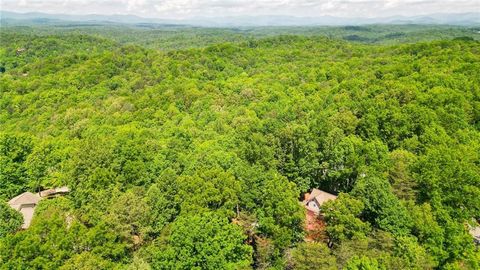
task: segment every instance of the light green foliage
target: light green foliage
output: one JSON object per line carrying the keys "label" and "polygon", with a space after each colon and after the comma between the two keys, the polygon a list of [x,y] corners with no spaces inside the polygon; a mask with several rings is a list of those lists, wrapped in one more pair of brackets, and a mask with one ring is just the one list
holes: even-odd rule
{"label": "light green foliage", "polygon": [[148,263],[144,260],[143,259],[136,256],[135,258],[134,256],[132,263],[131,263],[124,269],[129,270],[151,270],[152,268],[149,263]]}
{"label": "light green foliage", "polygon": [[72,147],[68,142],[68,141],[56,139],[45,139],[35,145],[25,162],[25,166],[30,180],[29,185],[31,189],[36,190],[43,186],[61,186],[66,178],[62,167],[66,165],[65,162],[69,157],[70,152],[72,151]]}
{"label": "light green foliage", "polygon": [[362,257],[354,257],[350,260],[345,268],[347,270],[381,270],[386,269],[385,267],[378,263],[377,259],[372,259],[364,256]]}
{"label": "light green foliage", "polygon": [[302,235],[302,228],[304,217],[303,212],[296,199],[294,194],[298,194],[294,184],[281,177],[275,176],[271,179],[267,180],[262,191],[259,203],[260,207],[256,210],[258,221],[258,230],[263,234],[267,236],[272,237],[277,248],[281,248],[277,252],[284,249],[293,241],[297,241],[301,239]]}
{"label": "light green foliage", "polygon": [[179,185],[179,195],[181,198],[181,211],[185,213],[190,212],[201,212],[209,209],[220,210],[224,210],[227,216],[232,215],[235,208],[239,202],[237,195],[241,192],[240,185],[233,175],[220,169],[213,168],[203,171],[201,171],[192,176],[179,177],[177,181]]}
{"label": "light green foliage", "polygon": [[412,232],[424,246],[436,259],[441,261],[446,259],[447,253],[443,244],[445,240],[445,229],[441,227],[436,218],[432,213],[432,207],[428,204],[422,204],[424,205],[413,206],[413,209],[411,209],[412,219],[414,223],[413,227]]}
{"label": "light green foliage", "polygon": [[397,238],[395,242],[394,253],[398,257],[402,258],[405,263],[405,268],[412,269],[431,269],[435,266],[432,260],[432,257],[427,253],[425,249],[418,244],[415,238],[411,237],[406,237],[402,236]]}
{"label": "light green foliage", "polygon": [[173,171],[167,170],[162,173],[158,184],[153,184],[148,190],[146,196],[146,201],[150,212],[147,214],[150,216],[149,221],[151,228],[151,233],[155,235],[159,234],[165,225],[174,220],[179,211],[179,198],[177,195],[178,189],[178,185],[176,181],[176,176]]}
{"label": "light green foliage", "polygon": [[[29,229],[3,239],[0,246],[0,257],[3,261],[1,269],[10,269],[21,266],[27,269],[56,269],[66,263],[68,267],[88,267],[94,263],[100,265],[115,265],[111,262],[120,262],[126,254],[126,245],[120,242],[115,232],[109,227],[102,224],[89,228],[77,220],[70,201],[63,198],[43,201],[37,208],[35,216]],[[83,252],[88,252],[78,257],[72,256]],[[97,255],[106,260],[96,261]]]}
{"label": "light green foliage", "polygon": [[323,153],[324,156],[321,165],[324,172],[324,178],[321,183],[327,186],[329,190],[340,191],[350,191],[359,177],[364,174],[373,174],[377,171],[382,171],[386,168],[387,150],[385,145],[378,141],[366,142],[354,135],[347,136],[343,136],[342,131],[338,129],[333,129],[327,136]]}
{"label": "light green foliage", "polygon": [[99,256],[88,252],[83,252],[83,253],[75,255],[71,259],[67,260],[65,264],[58,269],[63,270],[81,270],[102,269],[115,269],[115,264],[112,263],[105,260]]}

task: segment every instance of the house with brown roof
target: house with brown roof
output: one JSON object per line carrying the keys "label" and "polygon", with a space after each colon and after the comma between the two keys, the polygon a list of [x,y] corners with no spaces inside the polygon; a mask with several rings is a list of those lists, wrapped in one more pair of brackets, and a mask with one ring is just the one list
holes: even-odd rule
{"label": "house with brown roof", "polygon": [[34,213],[35,208],[41,199],[40,194],[34,194],[30,192],[25,192],[11,199],[8,203],[12,208],[18,211],[22,214],[24,222],[20,228],[25,229],[29,227]]}
{"label": "house with brown roof", "polygon": [[336,200],[337,196],[321,190],[317,189],[313,189],[310,193],[305,193],[304,200],[300,203],[306,208],[305,227],[307,232],[306,241],[312,241],[321,239],[325,237],[324,232],[325,227],[325,223],[322,216],[320,207],[326,202],[332,200]]}
{"label": "house with brown roof", "polygon": [[334,195],[324,191],[317,189],[314,188],[311,192],[312,193],[306,193],[305,195],[305,199],[303,202],[303,204],[308,211],[311,211],[317,214],[321,213],[320,212],[320,207],[326,202],[332,200],[334,200],[338,197]]}

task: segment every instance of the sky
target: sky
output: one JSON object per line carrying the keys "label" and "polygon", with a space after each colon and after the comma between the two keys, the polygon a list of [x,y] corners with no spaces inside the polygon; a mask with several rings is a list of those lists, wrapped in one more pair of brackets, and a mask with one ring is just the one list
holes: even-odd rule
{"label": "sky", "polygon": [[383,17],[398,15],[410,16],[437,13],[449,13],[480,12],[480,0],[0,0],[0,10],[23,12],[37,12],[71,14],[131,14],[145,17],[158,18],[181,19],[200,17],[217,17],[263,15],[285,15],[301,17],[316,17],[328,15],[340,17],[360,17],[364,18]]}

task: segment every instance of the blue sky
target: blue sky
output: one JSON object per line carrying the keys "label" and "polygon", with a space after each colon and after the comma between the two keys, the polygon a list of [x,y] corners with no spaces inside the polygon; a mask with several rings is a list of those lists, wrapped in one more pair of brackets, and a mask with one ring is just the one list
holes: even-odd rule
{"label": "blue sky", "polygon": [[344,17],[382,17],[396,15],[420,15],[436,13],[480,12],[480,0],[340,0],[0,0],[2,10],[22,12],[37,12],[79,14],[133,14],[145,17],[182,19],[202,16],[209,17],[239,16],[248,15],[287,15],[303,17],[312,17],[328,15]]}

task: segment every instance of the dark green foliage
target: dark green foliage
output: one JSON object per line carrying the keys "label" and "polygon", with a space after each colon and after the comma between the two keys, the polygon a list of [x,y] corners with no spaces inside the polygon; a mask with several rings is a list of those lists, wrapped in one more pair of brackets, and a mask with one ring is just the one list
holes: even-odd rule
{"label": "dark green foliage", "polygon": [[0,238],[5,236],[6,238],[7,234],[12,233],[16,231],[20,228],[23,223],[23,219],[22,215],[18,212],[16,211],[7,204],[3,202],[0,202]]}
{"label": "dark green foliage", "polygon": [[0,199],[4,200],[15,196],[26,189],[29,181],[25,164],[26,159],[31,152],[33,145],[31,137],[26,135],[17,135],[6,133],[0,133],[0,190],[2,191],[0,194]]}

